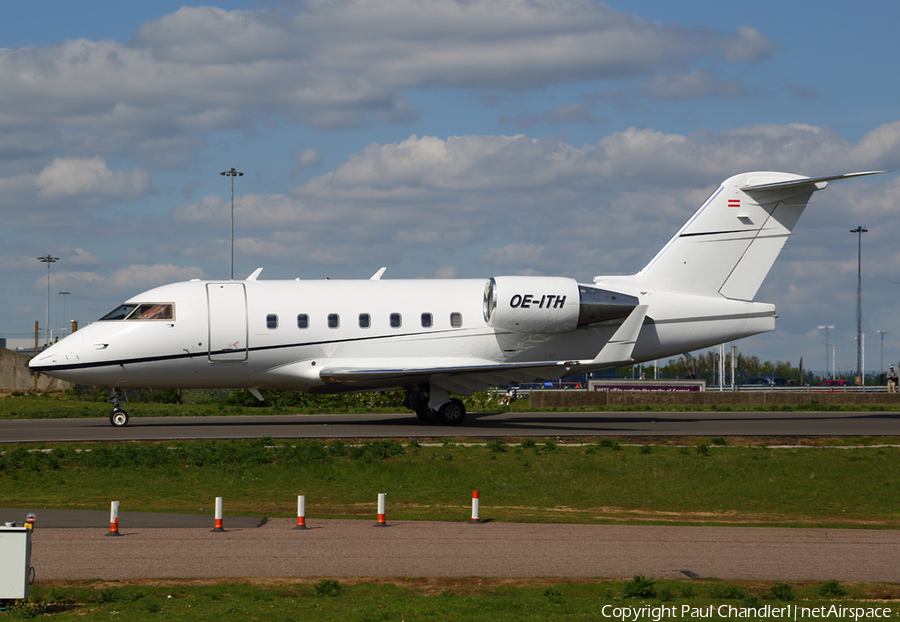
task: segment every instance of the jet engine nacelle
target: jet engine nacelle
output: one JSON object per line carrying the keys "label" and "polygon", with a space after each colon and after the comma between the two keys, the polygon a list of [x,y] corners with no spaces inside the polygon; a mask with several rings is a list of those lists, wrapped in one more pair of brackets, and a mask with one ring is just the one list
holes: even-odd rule
{"label": "jet engine nacelle", "polygon": [[563,333],[573,331],[578,326],[579,310],[579,299],[578,284],[574,279],[559,277],[539,277],[506,276],[491,278],[486,285],[484,301],[484,316],[487,323],[495,329],[524,333]]}
{"label": "jet engine nacelle", "polygon": [[488,325],[495,329],[523,333],[556,334],[570,332],[578,328],[598,323],[627,317],[639,303],[638,297],[579,284],[573,279],[558,277],[503,276],[491,278],[486,284],[484,298],[484,318]]}

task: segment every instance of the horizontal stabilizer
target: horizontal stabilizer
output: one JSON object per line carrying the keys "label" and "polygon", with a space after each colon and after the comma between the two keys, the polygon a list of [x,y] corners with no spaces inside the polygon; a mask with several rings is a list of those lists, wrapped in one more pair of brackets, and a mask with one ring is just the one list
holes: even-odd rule
{"label": "horizontal stabilizer", "polygon": [[811,185],[817,185],[821,183],[877,174],[883,173],[887,171],[869,171],[838,175],[810,178],[804,178],[793,180],[744,186],[740,189],[745,192],[751,191],[780,190]]}

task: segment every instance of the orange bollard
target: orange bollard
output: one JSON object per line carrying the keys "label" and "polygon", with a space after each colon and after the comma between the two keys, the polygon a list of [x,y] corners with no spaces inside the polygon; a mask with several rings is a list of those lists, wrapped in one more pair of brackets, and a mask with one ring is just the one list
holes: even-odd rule
{"label": "orange bollard", "polygon": [[385,519],[385,501],[386,493],[378,493],[378,510],[377,521],[374,527],[384,527],[388,526]]}
{"label": "orange bollard", "polygon": [[223,497],[216,497],[215,514],[215,525],[211,532],[224,532],[226,531],[223,526]]}
{"label": "orange bollard", "polygon": [[118,501],[111,501],[110,524],[110,531],[105,535],[110,536],[120,536],[118,525],[118,513],[120,502]]}
{"label": "orange bollard", "polygon": [[475,490],[472,493],[472,515],[469,524],[483,524],[479,517],[479,491]]}
{"label": "orange bollard", "polygon": [[293,528],[296,530],[303,530],[308,529],[305,523],[305,496],[301,495],[302,496],[298,496],[298,512],[297,525]]}

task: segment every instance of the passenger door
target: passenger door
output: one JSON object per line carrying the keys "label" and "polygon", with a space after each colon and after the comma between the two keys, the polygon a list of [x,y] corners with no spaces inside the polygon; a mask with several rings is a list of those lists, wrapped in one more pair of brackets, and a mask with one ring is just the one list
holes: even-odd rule
{"label": "passenger door", "polygon": [[246,295],[244,283],[207,283],[209,322],[209,361],[214,362],[237,362],[246,361],[248,356],[248,331]]}

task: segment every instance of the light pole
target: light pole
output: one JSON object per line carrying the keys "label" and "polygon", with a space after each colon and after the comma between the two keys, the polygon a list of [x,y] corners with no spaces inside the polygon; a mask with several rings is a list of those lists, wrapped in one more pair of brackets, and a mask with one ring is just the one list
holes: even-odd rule
{"label": "light pole", "polygon": [[832,350],[832,374],[831,376],[833,380],[836,376],[836,370],[835,366],[836,362],[836,345],[846,345],[844,344],[831,344]]}
{"label": "light pole", "polygon": [[57,293],[63,296],[62,301],[63,299],[62,312],[62,329],[64,335],[66,326],[65,316],[66,296],[71,293],[67,291],[61,291]]}
{"label": "light pole", "polygon": [[829,329],[836,328],[832,325],[826,325],[822,326],[818,326],[818,329],[825,329],[825,352],[826,356],[824,373],[826,377],[828,374],[828,359],[829,355],[828,350],[829,346],[828,339],[828,333]]}
{"label": "light pole", "polygon": [[858,234],[858,274],[857,297],[857,358],[856,375],[862,376],[862,339],[861,316],[861,234],[868,231],[864,227],[860,226],[849,232]]}
{"label": "light pole", "polygon": [[47,274],[47,307],[46,316],[45,333],[46,337],[45,342],[45,346],[49,344],[49,328],[50,306],[50,265],[60,259],[57,257],[52,257],[49,253],[45,256],[37,258],[40,261],[47,264],[48,273]]}
{"label": "light pole", "polygon": [[883,344],[884,334],[888,333],[886,331],[877,330],[876,332],[880,335],[881,345],[880,369],[879,375],[884,373],[883,364]]}
{"label": "light pole", "polygon": [[227,176],[231,178],[231,251],[230,274],[230,279],[234,280],[234,178],[245,174],[237,171],[233,166],[231,169],[220,173],[223,176]]}

